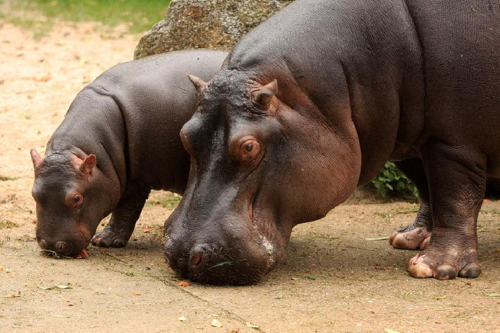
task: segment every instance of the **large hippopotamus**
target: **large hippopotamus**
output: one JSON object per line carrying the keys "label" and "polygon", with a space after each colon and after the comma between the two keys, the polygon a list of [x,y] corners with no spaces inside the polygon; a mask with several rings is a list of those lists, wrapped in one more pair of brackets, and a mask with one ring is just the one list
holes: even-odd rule
{"label": "large hippopotamus", "polygon": [[[41,157],[36,150],[30,150],[35,172],[35,178],[32,193],[36,203],[37,226],[36,235],[39,245],[44,249],[65,256],[79,256],[92,239],[93,244],[106,247],[124,247],[130,237],[151,189],[161,189],[181,193],[185,190],[189,172],[189,156],[184,150],[179,135],[181,127],[193,115],[197,105],[197,92],[185,77],[186,70],[194,70],[208,80],[219,70],[227,52],[202,50],[177,52],[151,57],[118,65],[106,71],[81,91],[72,103],[64,120],[48,142],[45,157]],[[92,238],[100,221],[112,212],[112,218],[103,231]]]}
{"label": "large hippopotamus", "polygon": [[500,177],[500,2],[494,0],[471,3],[464,0],[425,1],[413,0],[297,0],[244,37],[231,51],[220,72],[209,82],[193,75],[189,77],[198,90],[200,102],[197,111],[181,130],[181,139],[192,160],[188,186],[178,208],[165,223],[166,239],[164,254],[171,267],[181,275],[203,283],[226,284],[246,284],[258,282],[283,256],[293,227],[299,223],[318,219],[350,196],[357,186],[371,180],[387,160],[400,161],[399,165],[417,184],[420,194],[430,202],[425,206],[432,221],[432,234],[428,248],[409,261],[409,271],[412,276],[451,279],[457,276],[473,278],[481,274],[477,254],[476,220],[485,192],[486,177]]}

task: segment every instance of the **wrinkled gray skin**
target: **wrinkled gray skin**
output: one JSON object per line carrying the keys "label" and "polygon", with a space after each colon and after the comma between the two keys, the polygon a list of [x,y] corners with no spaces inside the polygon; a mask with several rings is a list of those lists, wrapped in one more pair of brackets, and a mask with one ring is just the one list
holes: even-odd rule
{"label": "wrinkled gray skin", "polygon": [[151,189],[183,193],[188,179],[189,157],[183,148],[179,136],[180,127],[193,115],[197,105],[197,93],[186,77],[186,70],[194,70],[208,80],[218,71],[227,53],[201,50],[177,52],[151,57],[118,65],[105,72],[80,92],[72,103],[63,122],[57,129],[48,143],[45,158],[40,157],[36,151],[31,151],[35,172],[33,196],[36,201],[37,222],[36,235],[40,247],[67,256],[76,256],[87,247],[100,221],[112,212],[112,218],[103,231],[91,240],[97,246],[124,247],[129,239]]}
{"label": "wrinkled gray skin", "polygon": [[166,222],[165,256],[172,267],[182,275],[200,282],[222,284],[246,284],[258,282],[283,257],[292,229],[296,224],[317,219],[348,198],[357,185],[370,181],[388,160],[414,162],[414,172],[427,179],[433,229],[429,247],[409,262],[411,276],[449,279],[457,276],[476,277],[481,273],[477,257],[476,221],[485,191],[486,177],[500,177],[500,2],[493,0],[472,3],[464,0],[425,1],[417,0],[297,0],[247,35],[234,47],[221,71],[208,84],[193,75],[190,79],[200,92],[200,105],[193,117],[182,129],[181,136],[192,162],[188,187],[178,208]]}

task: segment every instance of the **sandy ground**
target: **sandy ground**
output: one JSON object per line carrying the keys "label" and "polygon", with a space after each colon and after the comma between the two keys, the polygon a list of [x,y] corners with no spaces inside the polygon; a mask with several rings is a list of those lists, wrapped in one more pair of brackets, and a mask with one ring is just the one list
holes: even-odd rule
{"label": "sandy ground", "polygon": [[[389,235],[394,228],[408,223],[414,216],[415,205],[403,202],[347,205],[338,207],[322,220],[296,227],[286,258],[260,285],[246,287],[215,287],[192,284],[182,288],[172,271],[164,264],[161,253],[162,223],[172,211],[154,203],[168,195],[160,192],[152,194],[127,249],[102,249],[89,247],[89,260],[58,260],[42,256],[34,237],[34,202],[29,195],[33,179],[29,148],[36,148],[43,152],[45,144],[63,117],[69,104],[78,91],[100,73],[111,66],[131,59],[138,36],[119,36],[103,39],[88,25],[62,25],[48,37],[36,42],[30,34],[8,24],[0,26],[0,235],[0,331],[102,331],[197,332],[263,331],[270,332],[405,332],[500,331],[500,202],[487,202],[483,207],[479,224],[480,252],[483,274],[476,280],[457,279],[452,281],[419,280],[410,278],[406,271],[407,260],[415,253],[391,249],[386,241],[369,241],[365,239]],[[221,328],[211,326],[215,319]],[[64,290],[54,286],[70,286]]]}

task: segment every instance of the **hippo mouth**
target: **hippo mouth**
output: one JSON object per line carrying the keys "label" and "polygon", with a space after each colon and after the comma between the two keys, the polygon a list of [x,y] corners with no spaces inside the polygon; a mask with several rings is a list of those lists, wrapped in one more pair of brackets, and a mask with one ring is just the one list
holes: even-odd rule
{"label": "hippo mouth", "polygon": [[[252,285],[257,283],[262,280],[262,278],[266,276],[270,269],[269,267],[264,267],[261,265],[257,265],[250,259],[245,258],[239,259],[233,259],[228,256],[219,256],[217,263],[210,264],[205,267],[187,269],[172,264],[166,256],[166,261],[179,276],[184,279],[203,284],[218,285]],[[182,266],[182,259],[180,263]]]}
{"label": "hippo mouth", "polygon": [[181,278],[204,284],[219,285],[250,285],[255,284],[262,280],[276,265],[280,258],[275,247],[267,237],[262,235],[255,230],[258,241],[252,242],[243,242],[239,241],[216,246],[212,244],[205,243],[192,246],[190,250],[182,247],[187,244],[181,241],[171,239],[167,233],[164,251],[164,257],[166,262]]}
{"label": "hippo mouth", "polygon": [[89,256],[87,251],[86,251],[90,242],[86,234],[81,230],[77,233],[78,237],[71,239],[66,239],[58,241],[48,241],[44,239],[39,239],[38,242],[41,248],[42,248],[41,253],[47,256],[58,259],[69,258],[88,258]]}
{"label": "hippo mouth", "polygon": [[46,256],[57,259],[86,259],[90,257],[86,249],[82,249],[79,253],[73,256],[68,256],[61,254],[57,253],[56,251],[43,249],[42,248],[41,253]]}

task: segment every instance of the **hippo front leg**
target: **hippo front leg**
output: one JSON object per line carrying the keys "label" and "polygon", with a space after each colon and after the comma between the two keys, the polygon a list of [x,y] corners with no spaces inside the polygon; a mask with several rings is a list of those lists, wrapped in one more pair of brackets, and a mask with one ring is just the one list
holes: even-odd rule
{"label": "hippo front leg", "polygon": [[421,159],[410,159],[405,161],[395,162],[396,166],[414,183],[418,190],[420,205],[417,215],[414,221],[405,227],[394,231],[389,240],[390,244],[395,248],[400,249],[407,249],[412,250],[419,249],[424,250],[429,244],[432,228],[432,218],[429,194],[428,181]]}
{"label": "hippo front leg", "polygon": [[128,184],[123,195],[113,213],[110,221],[106,226],[103,231],[95,235],[92,239],[92,244],[101,247],[125,247],[133,232],[136,223],[139,217],[150,192],[150,188],[143,185],[143,184]]}
{"label": "hippo front leg", "polygon": [[427,146],[424,152],[424,163],[429,181],[433,221],[433,229],[429,247],[423,252],[411,259],[409,263],[409,272],[414,278],[433,277],[439,279],[452,279],[458,276],[470,278],[478,277],[481,272],[477,256],[477,219],[484,195],[486,184],[486,160],[485,156],[469,147],[463,146],[450,146],[438,141],[432,141]]}

